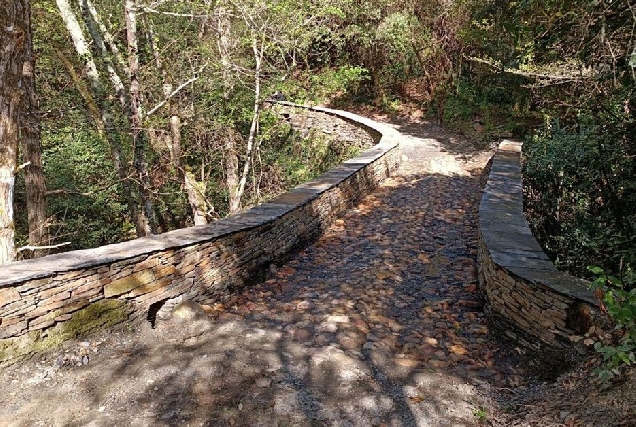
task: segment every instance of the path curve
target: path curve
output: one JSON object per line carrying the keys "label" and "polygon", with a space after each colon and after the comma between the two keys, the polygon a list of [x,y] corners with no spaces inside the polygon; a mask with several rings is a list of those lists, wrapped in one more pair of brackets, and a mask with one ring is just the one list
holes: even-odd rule
{"label": "path curve", "polygon": [[473,425],[496,411],[495,390],[520,385],[525,374],[489,335],[477,291],[477,210],[483,184],[483,170],[492,152],[475,151],[470,144],[428,123],[393,123],[401,133],[402,166],[373,194],[351,209],[315,243],[281,267],[273,269],[268,280],[239,294],[228,304],[201,308],[185,306],[171,320],[159,321],[156,328],[98,334],[85,341],[65,344],[61,351],[0,371],[6,390],[0,397],[0,425],[24,426],[41,425],[142,426],[203,425],[296,426],[420,426]]}

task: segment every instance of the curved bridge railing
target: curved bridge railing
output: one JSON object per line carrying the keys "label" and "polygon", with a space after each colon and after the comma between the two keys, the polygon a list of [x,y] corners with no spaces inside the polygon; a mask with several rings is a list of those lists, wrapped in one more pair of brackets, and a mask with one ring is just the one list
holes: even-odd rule
{"label": "curved bridge railing", "polygon": [[[375,137],[376,145],[317,178],[249,211],[206,225],[176,230],[157,235],[91,249],[74,251],[4,265],[0,269],[0,364],[10,363],[28,354],[54,346],[66,340],[84,335],[89,331],[127,321],[133,322],[145,319],[151,311],[170,299],[184,298],[203,303],[221,301],[238,289],[262,277],[271,264],[280,263],[290,254],[307,245],[344,211],[370,192],[397,167],[400,158],[397,132],[391,128],[354,114],[323,108],[312,108],[313,112],[341,117],[362,127]],[[283,102],[287,108],[298,107]]]}
{"label": "curved bridge railing", "polygon": [[513,141],[502,141],[493,159],[488,181],[481,200],[479,211],[479,270],[480,288],[485,300],[486,313],[495,327],[505,336],[526,348],[537,352],[557,364],[574,356],[583,349],[574,345],[572,336],[584,334],[600,320],[596,300],[586,281],[576,278],[558,270],[545,254],[531,233],[523,211],[523,194],[520,156],[522,143]]}

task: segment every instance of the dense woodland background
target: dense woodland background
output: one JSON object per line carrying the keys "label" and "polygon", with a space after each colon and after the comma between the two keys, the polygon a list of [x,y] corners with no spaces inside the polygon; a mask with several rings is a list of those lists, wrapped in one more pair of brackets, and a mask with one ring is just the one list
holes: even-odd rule
{"label": "dense woodland background", "polygon": [[[429,118],[486,146],[508,135],[525,138],[527,212],[535,232],[558,265],[580,275],[589,275],[588,266],[597,266],[622,283],[633,283],[632,268],[636,263],[636,149],[634,128],[636,45],[636,3],[627,0],[523,1],[479,0],[363,1],[219,0],[146,1],[136,0],[4,0],[0,9],[1,47],[24,47],[22,59],[3,54],[0,69],[3,120],[11,115],[6,99],[19,100],[19,130],[0,133],[0,184],[15,178],[15,187],[1,187],[0,238],[16,246],[5,251],[4,261],[39,256],[55,251],[97,246],[220,219],[306,180],[354,153],[337,149],[319,138],[303,139],[264,107],[262,101],[278,91],[298,103],[330,103],[337,106],[367,105],[399,115],[410,109],[422,110]],[[25,61],[21,76],[11,78],[11,61]],[[7,89],[16,78],[23,79],[19,91]],[[19,22],[19,31],[10,31],[12,18]],[[9,219],[14,206],[15,235]]]}

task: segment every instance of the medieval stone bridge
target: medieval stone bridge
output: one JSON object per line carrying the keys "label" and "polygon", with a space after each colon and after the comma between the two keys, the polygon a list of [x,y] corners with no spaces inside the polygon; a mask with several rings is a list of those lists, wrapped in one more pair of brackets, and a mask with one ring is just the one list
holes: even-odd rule
{"label": "medieval stone bridge", "polygon": [[[525,382],[528,373],[516,353],[492,336],[491,325],[524,348],[563,362],[577,353],[570,336],[585,332],[595,321],[594,301],[585,285],[556,271],[529,233],[522,209],[518,143],[506,142],[494,156],[489,182],[484,172],[493,153],[474,150],[470,144],[429,124],[406,122],[391,126],[340,111],[316,108],[312,114],[347,120],[369,131],[377,145],[324,175],[246,213],[206,226],[189,228],[129,242],[11,264],[0,271],[0,356],[5,364],[60,344],[27,364],[15,364],[2,370],[4,384],[13,384],[19,392],[4,396],[0,419],[16,420],[15,425],[86,425],[464,425],[475,421],[475,410],[488,406],[492,388],[510,388]],[[86,333],[120,324],[113,332]]]}

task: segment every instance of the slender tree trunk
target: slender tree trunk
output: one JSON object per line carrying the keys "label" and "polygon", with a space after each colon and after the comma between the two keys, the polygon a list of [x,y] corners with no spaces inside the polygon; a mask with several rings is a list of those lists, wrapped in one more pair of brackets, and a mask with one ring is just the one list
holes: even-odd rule
{"label": "slender tree trunk", "polygon": [[184,188],[187,194],[189,203],[192,210],[194,225],[204,225],[208,223],[207,218],[207,206],[205,198],[205,182],[197,182],[195,175],[184,166],[181,161],[181,121],[178,116],[173,115],[170,120],[172,149],[171,156],[173,159],[173,163],[178,169],[182,178]]}
{"label": "slender tree trunk", "polygon": [[[86,0],[81,0],[82,11],[82,15],[87,28],[91,36],[94,47],[99,53],[105,64],[108,77],[120,103],[122,109],[127,117],[130,115],[130,104],[124,84],[120,76],[122,73],[127,75],[129,73],[128,68],[120,54],[111,34],[107,30],[100,20],[96,10],[90,1]],[[110,59],[112,54],[115,60]],[[60,1],[68,1],[66,0],[57,0]]]}
{"label": "slender tree trunk", "polygon": [[246,157],[238,187],[236,188],[234,197],[238,199],[239,205],[244,192],[247,179],[254,157],[254,152],[258,149],[259,142],[257,138],[258,127],[261,105],[260,94],[261,74],[261,67],[263,55],[262,44],[259,50],[257,35],[253,33],[252,38],[252,47],[255,61],[254,78],[254,102],[252,118],[246,149]]}
{"label": "slender tree trunk", "polygon": [[89,31],[95,42],[102,53],[102,56],[111,63],[110,56],[105,53],[107,52],[111,53],[114,60],[113,68],[116,74],[128,75],[128,67],[118,48],[113,35],[108,30],[101,20],[93,3],[89,0],[79,0],[81,5],[83,15]]}
{"label": "slender tree trunk", "polygon": [[240,209],[240,197],[237,197],[236,189],[239,187],[239,162],[236,147],[234,134],[231,131],[226,137],[224,148],[225,156],[225,167],[226,183],[228,190],[228,196],[229,213],[232,214],[236,212]]}
{"label": "slender tree trunk", "polygon": [[[223,81],[223,97],[226,102],[229,102],[233,86],[232,77],[230,68],[231,64],[231,55],[234,45],[231,35],[231,28],[230,11],[220,4],[215,11],[216,22],[217,44],[221,60]],[[237,196],[237,190],[239,186],[240,179],[239,172],[239,159],[236,144],[236,140],[234,132],[227,132],[224,147],[224,169],[228,194],[228,205],[229,213],[232,214],[238,211],[241,205],[241,198]]]}
{"label": "slender tree trunk", "polygon": [[18,120],[24,95],[22,81],[23,65],[27,57],[28,50],[27,45],[29,27],[28,18],[30,11],[30,0],[3,0],[0,4],[0,264],[9,263],[15,259],[13,194],[14,189],[17,158],[19,125]]}
{"label": "slender tree trunk", "polygon": [[[68,70],[94,116],[97,129],[100,135],[108,142],[115,171],[122,184],[123,191],[131,219],[136,228],[136,233],[138,237],[146,235],[146,226],[147,222],[143,213],[139,211],[138,206],[131,183],[126,161],[122,152],[122,148],[116,136],[116,132],[109,111],[111,107],[102,84],[92,53],[89,48],[80,25],[75,14],[67,0],[55,0],[65,25],[71,36],[77,54],[84,62],[84,70],[94,94],[93,96],[84,88],[76,74],[72,64],[58,49],[58,55]],[[107,66],[110,80],[126,116],[129,109],[124,87],[120,77],[112,66]],[[93,20],[88,20],[87,25],[93,37],[93,43],[108,64],[108,54],[96,25],[92,25]],[[100,104],[97,108],[95,97]]]}
{"label": "slender tree trunk", "polygon": [[130,83],[129,93],[130,97],[130,121],[134,151],[134,166],[140,185],[142,204],[147,222],[144,227],[146,234],[153,234],[157,232],[152,198],[150,180],[146,158],[146,145],[147,139],[143,129],[143,122],[139,75],[139,61],[137,31],[137,6],[135,0],[125,0],[125,11],[126,33],[128,52],[128,67]]}
{"label": "slender tree trunk", "polygon": [[[27,25],[28,29],[26,42],[27,56],[23,68],[23,82],[25,93],[24,105],[21,117],[21,144],[23,161],[25,165],[24,172],[29,233],[28,240],[29,245],[35,247],[49,245],[49,237],[46,210],[46,189],[44,172],[41,157],[41,142],[39,110],[35,89],[35,56],[33,50],[33,45],[30,14],[29,13]],[[35,249],[32,254],[34,258],[46,255],[48,251],[40,249]]]}
{"label": "slender tree trunk", "polygon": [[[172,167],[176,172],[182,183],[182,187],[186,192],[193,215],[193,219],[194,225],[204,225],[208,223],[207,218],[207,202],[205,196],[206,184],[203,180],[198,182],[194,174],[188,170],[182,159],[181,126],[181,119],[177,113],[177,109],[173,107],[170,119],[170,137],[164,140],[169,151]],[[162,86],[167,108],[171,107],[170,98],[174,87],[168,82],[168,76],[154,41],[155,40],[151,25],[147,20],[143,22],[147,30],[147,37],[155,62],[156,68],[161,72],[162,78]]]}

